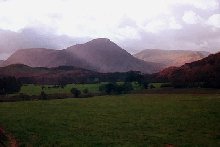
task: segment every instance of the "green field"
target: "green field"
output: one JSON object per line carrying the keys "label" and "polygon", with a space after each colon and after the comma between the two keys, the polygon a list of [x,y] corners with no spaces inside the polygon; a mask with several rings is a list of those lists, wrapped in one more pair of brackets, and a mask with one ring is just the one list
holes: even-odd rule
{"label": "green field", "polygon": [[[65,88],[58,87],[60,88],[53,88],[54,85],[43,85],[44,87],[43,91],[48,94],[70,94],[71,87],[72,88],[76,88],[82,91],[85,89],[88,89],[89,92],[94,93],[99,93],[99,86],[106,83],[98,83],[94,84],[69,84],[64,87]],[[21,87],[21,89],[19,93],[21,93],[29,95],[40,95],[40,94],[42,90],[42,85],[39,85],[29,84]],[[136,83],[134,81],[133,86],[133,88],[136,90],[140,89],[140,86]],[[120,85],[120,82],[119,83]]]}
{"label": "green field", "polygon": [[[45,88],[43,90],[46,91],[44,92],[48,94],[63,93],[70,93],[71,88],[73,88],[73,87],[78,89],[82,91],[82,90],[87,89],[90,91],[88,92],[92,92],[94,93],[99,92],[99,86],[102,84],[70,84],[66,85],[64,88],[58,87],[60,88],[53,88],[54,85],[44,85]],[[42,86],[40,85],[28,84],[30,85],[25,85],[21,87],[21,89],[20,93],[23,93],[29,95],[40,95],[41,91],[42,91]]]}
{"label": "green field", "polygon": [[220,94],[134,94],[129,95],[111,96],[103,96],[90,98],[76,99],[71,99],[36,101],[28,101],[8,103],[0,103],[0,126],[4,127],[6,131],[13,134],[21,146],[164,146],[168,144],[179,146],[220,146]]}

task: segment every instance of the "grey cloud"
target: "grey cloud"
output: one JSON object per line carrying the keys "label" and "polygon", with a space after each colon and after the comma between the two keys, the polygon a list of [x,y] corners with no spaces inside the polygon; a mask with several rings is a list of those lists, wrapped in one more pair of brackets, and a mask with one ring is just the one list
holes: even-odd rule
{"label": "grey cloud", "polygon": [[[204,10],[196,8],[192,6],[184,5],[178,5],[174,7],[172,9],[172,13],[178,24],[179,24],[183,27],[182,28],[177,30],[172,29],[168,29],[168,28],[158,33],[153,33],[147,32],[144,30],[139,30],[139,32],[140,38],[135,40],[133,39],[126,39],[122,42],[120,42],[121,46],[128,49],[127,50],[132,53],[135,53],[141,50],[149,48],[154,49],[154,48],[161,49],[165,49],[188,50],[202,50],[212,52],[219,52],[220,50],[220,28],[217,28],[213,26],[206,24],[208,20],[209,17],[220,12],[219,8],[214,10],[210,9]],[[185,11],[192,11],[199,15],[199,16],[205,21],[200,23],[194,24],[185,24],[182,19],[183,16]],[[164,16],[164,18],[168,17],[169,19],[169,16]]]}
{"label": "grey cloud", "polygon": [[26,28],[18,32],[16,32],[5,30],[0,30],[0,59],[4,59],[9,55],[19,49],[30,48],[45,48],[58,49],[62,49],[75,44],[77,43],[81,43],[85,42],[89,40],[89,38],[76,38],[70,37],[66,35],[57,35],[53,33],[53,30],[49,30],[42,28]]}
{"label": "grey cloud", "polygon": [[118,28],[128,27],[126,26],[133,27],[137,27],[136,22],[127,16],[123,16],[125,17],[121,18],[121,21],[118,26],[120,27]]}
{"label": "grey cloud", "polygon": [[151,49],[165,49],[186,50],[200,50],[212,52],[219,52],[220,50],[220,29],[215,29],[214,31],[212,27],[210,27],[206,26],[197,24],[198,25],[187,25],[183,26],[183,29],[177,30],[169,30],[163,31],[157,34],[152,33],[148,33],[143,31],[140,33],[141,37],[141,39],[137,40],[125,40],[121,43],[123,47],[127,48],[131,51],[129,52],[134,52],[134,53],[141,50],[150,48]]}

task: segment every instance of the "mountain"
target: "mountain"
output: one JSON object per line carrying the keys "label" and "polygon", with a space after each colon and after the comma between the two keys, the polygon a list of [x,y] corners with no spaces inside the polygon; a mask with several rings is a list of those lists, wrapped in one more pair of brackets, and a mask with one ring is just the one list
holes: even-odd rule
{"label": "mountain", "polygon": [[136,71],[141,71],[145,73],[151,73],[156,71],[160,68],[159,64],[157,64],[150,62],[145,62],[134,57],[125,50],[120,47],[116,44],[112,42],[108,39],[102,38],[98,38],[100,39],[95,39],[91,41],[84,44],[75,45],[68,48],[67,47],[67,51],[75,55],[88,63],[98,71],[103,72],[121,72],[133,70]]}
{"label": "mountain", "polygon": [[75,66],[79,65],[83,68],[84,67],[89,67],[87,66],[89,65],[84,63],[86,62],[82,61],[73,54],[69,54],[66,50],[57,50],[41,48],[34,48],[30,49],[22,49],[17,51],[13,54],[6,60],[2,64],[6,66],[12,64],[24,64],[33,67],[56,67],[64,65],[69,66]]}
{"label": "mountain", "polygon": [[155,75],[156,79],[159,79],[171,81],[176,84],[180,86],[200,86],[201,83],[203,85],[201,86],[209,87],[220,88],[220,52],[218,53],[209,55],[209,56],[203,59],[190,63],[184,64],[183,66],[179,67],[168,68],[156,74]]}
{"label": "mountain", "polygon": [[26,49],[18,50],[7,59],[3,64],[6,66],[12,64],[24,64],[33,67],[48,67],[69,66],[73,66],[87,69],[92,70],[99,72],[124,72],[132,70],[135,71],[140,71],[144,73],[151,73],[159,71],[161,68],[160,64],[155,63],[151,62],[146,62],[142,60],[136,58],[120,47],[108,39],[104,38],[99,38],[90,41],[84,44],[79,44],[66,48],[68,49],[58,50],[40,48],[32,49]]}
{"label": "mountain", "polygon": [[136,58],[149,62],[153,62],[162,64],[164,68],[172,66],[176,66],[178,67],[183,65],[186,63],[191,63],[191,62],[199,60],[208,56],[209,54],[208,52],[200,51],[181,50],[169,50],[151,49],[146,49],[134,55]]}

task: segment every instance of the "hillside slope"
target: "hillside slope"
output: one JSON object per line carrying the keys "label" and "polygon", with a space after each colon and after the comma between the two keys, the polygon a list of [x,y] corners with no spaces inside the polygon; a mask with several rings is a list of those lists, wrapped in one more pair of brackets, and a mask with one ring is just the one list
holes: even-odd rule
{"label": "hillside slope", "polygon": [[[11,76],[15,77],[19,79],[24,83],[32,83],[49,84],[53,84],[70,83],[81,82],[87,80],[93,80],[95,76],[96,77],[100,77],[100,73],[80,68],[69,66],[61,66],[52,68],[40,67],[30,67],[26,65],[20,64],[14,64],[4,67],[0,67],[0,77],[4,77]],[[93,82],[91,81],[86,81],[89,82]]]}
{"label": "hillside slope", "polygon": [[73,54],[83,60],[91,64],[91,66],[95,68],[97,71],[102,72],[123,72],[132,70],[137,71],[141,71],[145,73],[150,73],[158,71],[160,68],[159,64],[157,64],[150,62],[145,62],[134,57],[125,50],[120,47],[116,44],[112,42],[108,39],[102,38],[98,38],[100,39],[95,39],[91,41],[84,44],[75,45],[68,48],[67,47],[67,51]]}
{"label": "hillside slope", "polygon": [[216,54],[212,54],[205,58],[201,60],[190,63],[188,63],[182,66],[177,68],[178,67],[172,68],[168,68],[156,74],[155,75],[157,79],[162,79],[172,81],[177,84],[184,84],[189,85],[191,82],[192,86],[196,86],[192,84],[197,84],[199,83],[203,85],[204,86],[209,87],[220,88],[220,52]]}

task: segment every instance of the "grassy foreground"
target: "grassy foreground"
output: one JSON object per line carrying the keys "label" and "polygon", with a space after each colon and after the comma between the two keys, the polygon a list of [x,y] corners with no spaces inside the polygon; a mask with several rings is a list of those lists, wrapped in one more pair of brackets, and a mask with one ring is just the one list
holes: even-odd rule
{"label": "grassy foreground", "polygon": [[8,103],[0,103],[0,125],[4,127],[6,131],[12,133],[17,139],[21,146],[104,146],[119,146],[123,145],[128,146],[146,146],[150,145],[157,146],[163,146],[169,144],[177,146],[220,146],[220,95],[203,94],[197,95],[169,94],[134,94],[132,95],[110,96],[104,96],[85,99],[65,99],[59,100],[37,101],[18,102]]}

